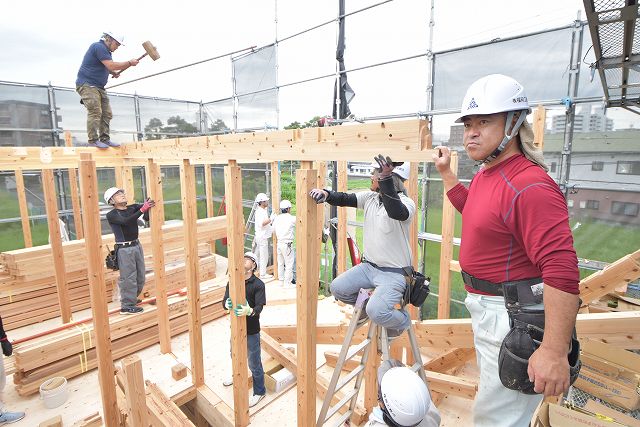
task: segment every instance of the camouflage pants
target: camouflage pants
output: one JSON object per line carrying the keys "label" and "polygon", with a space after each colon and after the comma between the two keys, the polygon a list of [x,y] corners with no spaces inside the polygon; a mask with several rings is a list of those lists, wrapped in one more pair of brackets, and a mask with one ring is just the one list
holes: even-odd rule
{"label": "camouflage pants", "polygon": [[88,142],[95,143],[99,138],[102,142],[110,139],[110,122],[113,116],[106,90],[84,84],[75,89],[81,97],[83,103],[87,109],[88,113],[87,118],[87,126]]}

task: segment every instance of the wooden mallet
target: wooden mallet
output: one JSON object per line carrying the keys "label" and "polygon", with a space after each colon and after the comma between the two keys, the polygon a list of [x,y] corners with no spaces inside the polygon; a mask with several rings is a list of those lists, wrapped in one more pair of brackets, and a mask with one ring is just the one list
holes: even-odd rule
{"label": "wooden mallet", "polygon": [[[145,41],[142,45],[145,50],[145,53],[137,59],[139,61],[148,55],[148,56],[152,58],[153,62],[160,58],[160,56],[155,46],[154,47],[150,41]],[[114,75],[114,77],[118,76],[123,72],[121,71],[120,71]]]}

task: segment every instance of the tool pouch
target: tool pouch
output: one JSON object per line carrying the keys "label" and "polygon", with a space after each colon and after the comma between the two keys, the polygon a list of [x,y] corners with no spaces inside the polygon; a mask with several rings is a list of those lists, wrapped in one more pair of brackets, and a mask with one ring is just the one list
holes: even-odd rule
{"label": "tool pouch", "polygon": [[430,277],[426,277],[420,272],[413,270],[410,275],[406,275],[405,277],[407,284],[405,288],[405,293],[403,299],[404,304],[410,303],[416,307],[421,307],[430,293]]}
{"label": "tool pouch", "polygon": [[113,248],[115,249],[110,251],[108,245],[107,248],[109,252],[105,259],[105,261],[106,267],[110,269],[115,271],[119,270],[117,255],[117,248]]}

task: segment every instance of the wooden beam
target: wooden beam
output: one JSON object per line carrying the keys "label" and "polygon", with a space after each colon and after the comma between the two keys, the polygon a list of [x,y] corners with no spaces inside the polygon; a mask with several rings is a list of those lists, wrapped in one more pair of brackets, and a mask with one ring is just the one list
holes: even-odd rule
{"label": "wooden beam", "polygon": [[124,358],[121,363],[122,369],[124,376],[124,390],[127,406],[127,423],[132,427],[146,427],[149,425],[147,419],[148,409],[146,403],[145,387],[143,374],[142,363],[139,356],[135,355],[131,355]]}
{"label": "wooden beam", "polygon": [[[82,225],[81,208],[80,206],[79,193],[76,168],[68,168],[68,174],[73,212],[74,224],[76,231],[76,239],[83,239],[84,235]],[[72,136],[70,131],[64,131],[65,147],[72,147]]]}
{"label": "wooden beam", "polygon": [[150,220],[153,260],[156,294],[156,298],[159,332],[160,348],[162,353],[167,353],[171,352],[171,340],[169,322],[169,315],[167,295],[167,285],[165,275],[165,267],[162,228],[164,221],[163,210],[164,212],[162,185],[162,179],[160,167],[149,158],[146,169],[146,179],[147,193],[150,198],[156,201],[156,206],[150,210]]}
{"label": "wooden beam", "polygon": [[30,224],[28,207],[26,199],[26,194],[22,170],[16,168],[15,173],[16,189],[19,205],[22,227],[24,241],[25,247],[29,248],[33,246]]}
{"label": "wooden beam", "polygon": [[541,151],[544,149],[544,133],[546,126],[546,111],[543,105],[538,105],[534,111],[533,120],[534,141],[533,143],[536,148]]}
{"label": "wooden beam", "polygon": [[210,389],[205,384],[197,389],[197,395],[195,401],[195,406],[198,411],[207,421],[212,426],[229,427],[234,425],[234,421],[233,410]]}
{"label": "wooden beam", "polygon": [[[445,191],[443,195],[442,234],[438,295],[438,319],[449,318],[450,314],[451,276],[450,265],[453,255],[453,237],[455,226],[455,209],[449,200]],[[451,152],[451,161],[450,166],[453,173],[457,176],[458,168],[458,157],[456,152]]]}
{"label": "wooden beam", "polygon": [[[280,189],[280,175],[278,166],[278,162],[271,162],[270,166],[271,186],[271,192],[272,212],[279,214],[280,212],[279,205],[281,200]],[[277,238],[274,232],[272,243],[273,275],[275,280],[284,280],[284,278],[279,277],[278,270],[277,241]]]}
{"label": "wooden beam", "polygon": [[[337,230],[337,274],[340,274],[347,270],[347,214],[346,207],[338,207],[337,210],[338,219]],[[345,161],[339,161],[337,164],[337,191],[342,192],[346,192],[348,187],[347,162]]]}
{"label": "wooden beam", "polygon": [[200,297],[199,270],[199,262],[196,237],[197,227],[196,188],[194,167],[188,160],[184,160],[180,166],[180,178],[184,239],[185,261],[187,287],[191,366],[193,384],[198,387],[204,384],[204,371]]}
{"label": "wooden beam", "polygon": [[156,384],[146,381],[147,391],[147,405],[149,409],[149,413],[151,420],[150,424],[153,426],[168,426],[195,427],[194,425],[173,401],[163,393],[161,389]]}
{"label": "wooden beam", "polygon": [[63,323],[67,323],[71,321],[71,309],[68,288],[66,280],[66,276],[59,221],[56,189],[53,172],[51,169],[42,170],[42,182],[46,208],[50,242],[52,252],[55,271],[56,283],[61,315]]}
{"label": "wooden beam", "polygon": [[98,374],[103,408],[104,420],[107,426],[118,426],[119,418],[113,375],[114,367],[111,352],[111,345],[109,321],[107,312],[106,289],[104,274],[104,266],[100,218],[98,203],[98,192],[96,166],[90,153],[82,153],[80,163],[80,181],[82,205],[84,214],[83,223],[85,234],[85,245],[94,331],[96,335],[96,351],[98,359]]}
{"label": "wooden beam", "polygon": [[[246,299],[244,276],[244,220],[242,200],[242,183],[241,170],[233,160],[224,168],[225,184],[225,200],[227,212],[227,221],[229,289],[229,295],[234,305]],[[249,424],[248,395],[244,386],[247,382],[247,332],[245,319],[230,315],[231,325],[231,344],[232,362],[234,383],[233,388],[235,419],[235,425],[241,427]]]}
{"label": "wooden beam", "polygon": [[315,365],[316,357],[316,336],[313,332],[316,326],[317,314],[317,288],[316,284],[319,276],[319,238],[317,234],[319,217],[317,205],[308,194],[314,188],[318,185],[318,171],[311,169],[311,162],[303,161],[300,169],[296,171],[296,204],[297,208],[296,219],[297,265],[297,282],[306,286],[297,286],[297,340],[298,360],[297,379],[298,383],[297,392],[298,403],[297,408],[297,426],[308,426],[315,423],[316,407],[316,369]]}
{"label": "wooden beam", "polygon": [[425,371],[430,390],[451,395],[459,396],[467,399],[474,400],[477,390],[477,384],[470,380],[452,375],[445,374],[431,371]]}
{"label": "wooden beam", "polygon": [[455,348],[446,351],[439,356],[432,359],[428,362],[424,364],[424,369],[426,370],[443,373],[447,373],[453,369],[463,365],[475,356],[475,350],[472,348]]}
{"label": "wooden beam", "polygon": [[138,160],[125,160],[123,150],[102,150],[98,151],[93,147],[0,147],[0,170],[29,170],[52,169],[77,168],[81,153],[87,153],[92,154],[99,167],[111,167],[120,166],[126,163],[138,164]]}
{"label": "wooden beam", "polygon": [[598,299],[622,285],[625,285],[640,277],[640,249],[623,257],[612,263],[602,270],[594,273],[580,281],[580,297],[583,307]]}

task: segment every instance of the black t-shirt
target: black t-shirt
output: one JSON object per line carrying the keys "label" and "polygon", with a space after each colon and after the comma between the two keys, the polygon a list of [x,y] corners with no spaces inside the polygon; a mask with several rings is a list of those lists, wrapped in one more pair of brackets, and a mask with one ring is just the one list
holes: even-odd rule
{"label": "black t-shirt", "polygon": [[[246,299],[250,307],[254,308],[251,316],[246,316],[247,326],[247,335],[253,335],[260,332],[260,326],[259,317],[264,305],[266,305],[265,283],[253,274],[249,279],[245,281],[245,287]],[[222,301],[223,308],[226,300],[229,296],[229,283],[227,283],[224,297]],[[240,304],[244,304],[246,301],[233,301],[234,307]]]}
{"label": "black t-shirt", "polygon": [[[138,228],[137,219],[143,214],[139,209],[143,206],[140,204],[133,204],[128,206],[123,210],[117,209],[113,209],[106,214],[106,217],[112,229],[115,238],[115,242],[126,242],[138,239]],[[143,217],[147,222],[149,219],[149,211],[147,211]]]}

